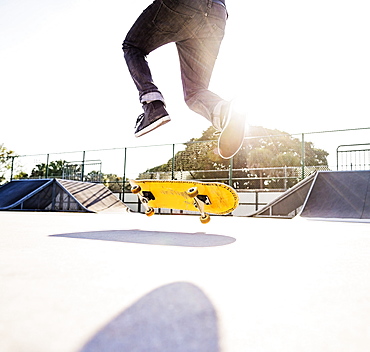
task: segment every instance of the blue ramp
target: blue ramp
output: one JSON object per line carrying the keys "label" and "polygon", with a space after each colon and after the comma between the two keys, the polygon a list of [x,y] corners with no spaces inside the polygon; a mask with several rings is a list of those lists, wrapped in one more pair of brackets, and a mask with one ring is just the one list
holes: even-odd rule
{"label": "blue ramp", "polygon": [[122,202],[107,188],[102,184],[75,181],[52,179],[43,179],[41,180],[16,180],[8,183],[0,187],[0,210],[17,210],[40,211],[61,211],[84,212],[119,211],[127,211],[127,206]]}
{"label": "blue ramp", "polygon": [[19,180],[10,182],[0,187],[0,210],[7,210],[16,207],[21,200],[30,197],[34,193],[48,186],[52,181],[48,179],[43,179],[41,180]]}
{"label": "blue ramp", "polygon": [[338,171],[336,172],[319,172],[317,174],[300,215],[303,217],[312,218],[356,219],[370,219],[370,171]]}

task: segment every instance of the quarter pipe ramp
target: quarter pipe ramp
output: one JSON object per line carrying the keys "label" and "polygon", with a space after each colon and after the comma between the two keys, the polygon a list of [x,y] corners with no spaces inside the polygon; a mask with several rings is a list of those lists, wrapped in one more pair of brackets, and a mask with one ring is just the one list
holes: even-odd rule
{"label": "quarter pipe ramp", "polygon": [[339,171],[335,172],[318,172],[307,197],[300,216],[308,218],[330,218],[353,219],[370,219],[370,171]]}

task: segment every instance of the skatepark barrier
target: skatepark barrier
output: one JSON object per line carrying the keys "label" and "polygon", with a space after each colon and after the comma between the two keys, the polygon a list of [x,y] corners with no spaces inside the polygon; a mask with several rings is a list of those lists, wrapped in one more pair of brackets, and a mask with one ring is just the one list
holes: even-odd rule
{"label": "skatepark barrier", "polygon": [[128,207],[123,203],[107,188],[102,184],[56,179],[40,179],[36,180],[18,180],[12,181],[0,187],[0,210],[16,210],[39,211],[58,211],[81,212],[121,211],[127,211]]}
{"label": "skatepark barrier", "polygon": [[248,216],[251,217],[268,217],[291,218],[296,216],[299,212],[304,203],[311,186],[315,176],[315,172],[303,180],[298,183],[271,202],[262,208]]}
{"label": "skatepark barrier", "polygon": [[370,219],[370,171],[338,171],[334,172],[318,172],[305,202],[300,216],[305,218],[346,219]]}
{"label": "skatepark barrier", "polygon": [[370,171],[319,171],[300,182],[270,203],[256,212],[250,215],[252,217],[271,217],[292,218],[297,215],[306,218],[339,219],[370,219]]}

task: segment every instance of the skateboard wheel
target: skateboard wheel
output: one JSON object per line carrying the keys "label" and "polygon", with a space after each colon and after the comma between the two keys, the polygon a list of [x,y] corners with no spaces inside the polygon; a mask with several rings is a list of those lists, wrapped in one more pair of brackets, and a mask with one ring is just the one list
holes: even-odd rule
{"label": "skateboard wheel", "polygon": [[136,185],[131,188],[131,192],[134,194],[138,194],[141,190],[141,187],[137,185]]}
{"label": "skateboard wheel", "polygon": [[154,215],[155,211],[154,208],[149,208],[149,209],[145,211],[145,213],[147,216],[151,216]]}
{"label": "skateboard wheel", "polygon": [[205,224],[209,222],[211,219],[209,214],[205,214],[205,215],[200,217],[200,219],[201,223]]}
{"label": "skateboard wheel", "polygon": [[193,198],[197,196],[198,195],[198,191],[197,187],[193,187],[189,189],[188,189],[186,193],[187,193],[189,197]]}

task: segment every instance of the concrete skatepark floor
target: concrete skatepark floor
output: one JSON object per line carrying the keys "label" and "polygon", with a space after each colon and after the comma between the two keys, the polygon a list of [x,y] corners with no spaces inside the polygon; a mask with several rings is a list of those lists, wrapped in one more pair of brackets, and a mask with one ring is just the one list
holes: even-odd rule
{"label": "concrete skatepark floor", "polygon": [[200,224],[198,216],[156,215],[150,218],[140,214],[120,213],[78,214],[74,213],[0,212],[0,351],[7,352],[153,351],[205,351],[209,352],[272,351],[290,352],[305,351],[369,351],[370,340],[370,223],[317,221],[298,218],[292,220],[231,217],[213,217],[209,225]]}

